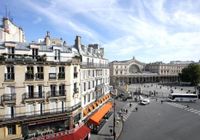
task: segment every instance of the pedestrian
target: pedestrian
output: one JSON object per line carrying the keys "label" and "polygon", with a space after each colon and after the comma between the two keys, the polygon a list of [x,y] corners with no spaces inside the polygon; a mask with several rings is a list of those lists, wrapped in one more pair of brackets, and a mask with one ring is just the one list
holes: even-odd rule
{"label": "pedestrian", "polygon": [[132,105],[130,102],[129,106],[131,107]]}
{"label": "pedestrian", "polygon": [[128,111],[126,108],[126,113],[127,115]]}
{"label": "pedestrian", "polygon": [[138,111],[138,108],[136,107],[135,106],[135,110]]}

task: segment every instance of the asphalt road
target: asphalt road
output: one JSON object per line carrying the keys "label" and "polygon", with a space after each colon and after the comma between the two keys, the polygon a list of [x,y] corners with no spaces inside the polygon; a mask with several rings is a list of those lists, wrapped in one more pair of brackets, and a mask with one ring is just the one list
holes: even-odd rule
{"label": "asphalt road", "polygon": [[[119,140],[199,140],[200,138],[200,115],[194,113],[171,105],[166,103],[161,104],[160,102],[156,102],[155,100],[152,100],[150,104],[145,106],[138,106],[138,112],[134,112],[132,113],[124,124],[123,132],[119,138]],[[193,104],[193,106],[197,106],[200,104],[196,103],[198,104]]]}

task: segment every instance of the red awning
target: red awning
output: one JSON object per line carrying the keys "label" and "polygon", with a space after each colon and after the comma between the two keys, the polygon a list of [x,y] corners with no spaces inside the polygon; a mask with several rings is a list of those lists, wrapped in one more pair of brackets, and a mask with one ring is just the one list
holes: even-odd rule
{"label": "red awning", "polygon": [[84,125],[80,128],[74,133],[68,135],[62,136],[58,138],[55,139],[59,140],[83,140],[89,135],[90,131],[90,129],[86,126]]}

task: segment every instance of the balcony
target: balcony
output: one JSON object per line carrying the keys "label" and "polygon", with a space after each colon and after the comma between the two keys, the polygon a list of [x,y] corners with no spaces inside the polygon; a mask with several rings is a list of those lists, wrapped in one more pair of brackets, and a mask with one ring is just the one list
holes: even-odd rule
{"label": "balcony", "polygon": [[93,63],[89,62],[91,63],[83,62],[81,64],[82,69],[83,68],[109,68],[109,65],[107,64]]}
{"label": "balcony", "polygon": [[49,73],[49,80],[56,80],[57,78],[57,77],[56,73]]}
{"label": "balcony", "polygon": [[66,95],[66,90],[60,90],[58,91],[50,91],[47,93],[47,97],[50,98],[60,98],[58,97],[63,98],[63,95],[65,99]]}
{"label": "balcony", "polygon": [[23,100],[42,100],[40,99],[44,100],[45,98],[44,92],[32,92],[34,93],[28,92],[30,93],[26,92],[28,93],[24,93],[22,97]]}
{"label": "balcony", "polygon": [[58,79],[65,79],[65,73],[63,72],[59,73],[58,74]]}
{"label": "balcony", "polygon": [[34,73],[31,73],[27,72],[29,73],[25,73],[25,80],[34,80]]}
{"label": "balcony", "polygon": [[74,72],[74,78],[77,78],[78,76],[78,72]]}
{"label": "balcony", "polygon": [[5,81],[14,81],[15,79],[15,73],[5,73],[4,78]]}
{"label": "balcony", "polygon": [[46,56],[44,55],[40,56],[36,56],[24,54],[10,54],[4,53],[0,55],[0,61],[13,62],[45,62],[46,60]]}
{"label": "balcony", "polygon": [[14,93],[8,94],[6,93],[2,95],[1,98],[1,103],[5,104],[8,103],[8,104],[11,103],[15,103],[16,101],[16,93]]}
{"label": "balcony", "polygon": [[37,73],[35,74],[36,80],[44,80],[44,73]]}
{"label": "balcony", "polygon": [[69,114],[74,111],[80,108],[81,107],[81,103],[79,102],[80,103],[73,105],[75,106],[67,107],[58,108],[50,109],[45,109],[45,111],[40,111],[42,110],[27,112],[11,114],[13,115],[9,114],[0,115],[0,125],[4,125],[8,123],[12,123],[24,121],[23,122],[33,121],[33,120],[37,122],[47,119],[49,120],[50,116],[51,117],[55,119],[58,117],[63,116],[66,120],[66,113]]}

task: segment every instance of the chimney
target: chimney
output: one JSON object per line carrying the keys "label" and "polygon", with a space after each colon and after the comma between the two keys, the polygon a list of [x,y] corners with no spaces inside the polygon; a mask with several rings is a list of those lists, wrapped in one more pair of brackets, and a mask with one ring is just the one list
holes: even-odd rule
{"label": "chimney", "polygon": [[80,36],[76,36],[75,43],[75,47],[79,52],[81,49],[81,37]]}
{"label": "chimney", "polygon": [[50,46],[51,45],[50,36],[50,32],[48,30],[45,38],[45,42],[46,46]]}

